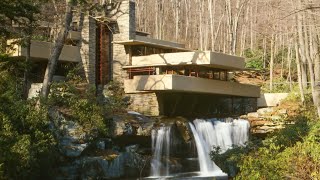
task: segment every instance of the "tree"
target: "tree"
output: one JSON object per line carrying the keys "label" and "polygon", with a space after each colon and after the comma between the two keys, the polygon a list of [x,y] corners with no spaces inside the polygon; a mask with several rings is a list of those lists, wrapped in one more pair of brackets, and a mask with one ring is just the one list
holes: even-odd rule
{"label": "tree", "polygon": [[[26,46],[27,52],[25,60],[24,76],[23,85],[24,90],[22,94],[24,98],[27,98],[28,82],[28,67],[30,59],[30,54],[31,38],[33,34],[33,30],[37,27],[38,16],[36,15],[40,13],[40,5],[45,1],[39,0],[27,0],[23,1],[15,0],[11,1],[5,0],[0,2],[0,22],[3,24],[0,27],[0,34],[2,37],[3,42],[2,45],[2,50],[4,54],[6,47],[6,42],[7,38],[14,37],[22,38],[21,44]],[[12,26],[13,24],[19,27],[18,29]]]}
{"label": "tree", "polygon": [[42,87],[41,96],[46,99],[48,96],[50,91],[50,87],[56,67],[59,57],[61,53],[67,36],[70,29],[70,25],[72,21],[73,15],[73,11],[76,1],[68,0],[66,2],[66,6],[65,21],[64,26],[60,31],[54,43],[54,45],[51,51],[51,54],[48,60],[48,63],[45,74]]}

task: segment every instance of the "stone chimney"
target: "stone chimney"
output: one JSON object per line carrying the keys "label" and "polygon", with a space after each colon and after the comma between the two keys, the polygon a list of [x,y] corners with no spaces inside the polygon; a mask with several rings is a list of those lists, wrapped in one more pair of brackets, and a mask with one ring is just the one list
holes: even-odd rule
{"label": "stone chimney", "polygon": [[[122,41],[127,41],[135,38],[136,25],[135,24],[135,1],[133,0],[125,0],[115,4],[116,5],[114,9],[114,6],[110,13],[110,18],[111,18],[117,21],[116,27],[116,31],[113,35],[113,42]],[[129,55],[124,45],[114,43],[113,46],[113,79],[118,81],[123,82],[124,79],[128,77],[127,73],[121,68],[124,66],[129,65]]]}

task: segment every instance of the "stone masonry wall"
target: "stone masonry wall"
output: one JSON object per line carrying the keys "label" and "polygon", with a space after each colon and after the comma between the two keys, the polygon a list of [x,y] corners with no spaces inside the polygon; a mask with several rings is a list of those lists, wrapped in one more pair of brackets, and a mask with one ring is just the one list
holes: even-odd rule
{"label": "stone masonry wall", "polygon": [[[127,41],[131,39],[134,39],[136,26],[135,25],[135,2],[131,0],[128,0],[120,2],[119,8],[118,8],[114,10],[110,13],[111,15],[110,17],[117,20],[117,26],[118,32],[113,34],[113,40],[114,42],[119,41]],[[127,51],[125,46],[120,44],[113,44],[113,79],[119,81],[123,83],[123,80],[128,77],[127,73],[121,68],[124,66],[129,65],[129,55]]]}
{"label": "stone masonry wall", "polygon": [[[127,41],[135,38],[136,25],[135,24],[135,2],[132,0],[126,0],[121,2],[120,3],[119,8],[111,11],[111,18],[117,20],[117,26],[118,32],[113,34],[113,42],[122,41]],[[141,94],[128,94],[131,98],[131,104],[128,109],[134,111],[136,111],[145,115],[152,116],[159,116],[159,108],[156,93],[143,93]],[[124,79],[128,79],[128,75],[125,70],[122,69],[123,66],[129,65],[129,53],[124,45],[118,44],[113,43],[113,80],[121,81],[119,82],[123,83]]]}
{"label": "stone masonry wall", "polygon": [[96,77],[96,71],[95,73],[96,65],[96,20],[91,17],[87,16],[84,21],[81,35],[82,37],[82,41],[80,51],[82,62],[83,67],[87,81],[90,84],[95,84]]}
{"label": "stone masonry wall", "polygon": [[157,98],[156,93],[143,93],[141,94],[129,94],[129,95],[131,98],[131,103],[129,107],[130,110],[135,111],[148,116],[159,116],[159,106]]}

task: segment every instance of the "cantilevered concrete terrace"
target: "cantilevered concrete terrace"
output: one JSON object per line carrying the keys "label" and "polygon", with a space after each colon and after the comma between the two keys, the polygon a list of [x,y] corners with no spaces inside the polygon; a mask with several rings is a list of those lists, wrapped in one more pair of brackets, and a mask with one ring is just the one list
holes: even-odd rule
{"label": "cantilevered concrete terrace", "polygon": [[[31,43],[31,59],[39,61],[48,60],[49,57],[51,53],[51,49],[53,45],[53,43],[41,41],[36,41],[32,40]],[[80,51],[79,47],[75,46],[68,45],[64,45],[61,54],[59,58],[59,61],[68,62],[80,62],[81,60]],[[27,53],[27,52],[26,48],[20,45],[15,44],[14,46],[13,44],[13,49],[11,52],[11,56],[19,58],[20,57],[25,57]],[[68,36],[73,36],[71,37],[76,38],[77,34],[71,34]]]}
{"label": "cantilevered concrete terrace", "polygon": [[115,41],[112,43],[125,45],[132,46],[144,46],[155,47],[159,48],[175,50],[182,51],[192,51],[188,49],[186,49],[184,44],[177,43],[175,42],[167,41],[156,39],[150,38],[145,36],[135,35],[135,37],[136,38],[125,41]]}
{"label": "cantilevered concrete terrace", "polygon": [[124,81],[125,87],[125,93],[136,93],[145,91],[150,92],[168,91],[177,92],[202,93],[209,94],[227,95],[234,96],[249,97],[253,97],[257,98],[260,97],[260,88],[257,86],[250,85],[233,82],[215,80],[177,75],[170,75],[148,75],[136,76],[132,79],[128,79]]}
{"label": "cantilevered concrete terrace", "polygon": [[156,66],[189,65],[199,65],[208,67],[212,68],[216,68],[228,70],[241,70],[245,69],[245,62],[244,58],[229,55],[221,53],[205,51],[203,52],[184,52],[172,53],[154,54],[146,56],[132,56],[132,67],[139,67]]}

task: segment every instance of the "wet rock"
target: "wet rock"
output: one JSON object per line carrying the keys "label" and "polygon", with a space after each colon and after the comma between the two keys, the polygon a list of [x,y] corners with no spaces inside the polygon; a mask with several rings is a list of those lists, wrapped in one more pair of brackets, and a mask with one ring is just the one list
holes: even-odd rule
{"label": "wet rock", "polygon": [[65,156],[70,157],[76,157],[80,156],[83,151],[88,147],[88,143],[86,143],[87,135],[83,128],[78,123],[71,121],[66,120],[62,114],[55,110],[51,109],[49,112],[50,119],[52,120],[51,128],[55,135],[58,140],[59,148],[60,153]]}
{"label": "wet rock", "polygon": [[104,150],[106,148],[106,144],[105,141],[99,140],[101,141],[96,142],[96,145],[97,149]]}
{"label": "wet rock", "polygon": [[191,133],[189,129],[188,120],[183,118],[178,118],[176,122],[175,121],[178,130],[182,136],[185,142],[187,142],[191,140],[191,136],[190,133]]}
{"label": "wet rock", "polygon": [[112,158],[102,156],[96,157],[84,157],[73,162],[63,167],[59,167],[59,176],[55,179],[81,179],[85,180],[90,179],[112,179],[126,177],[139,177],[141,171],[144,167],[146,163],[146,159],[142,156],[136,153],[123,152],[117,155]]}
{"label": "wet rock", "polygon": [[126,152],[134,153],[137,152],[137,151],[139,147],[139,145],[130,145],[132,146],[128,146],[124,149],[126,149]]}
{"label": "wet rock", "polygon": [[139,136],[150,136],[155,120],[147,117],[135,112],[128,112],[128,114],[124,114],[115,116],[114,119],[114,136],[124,136],[122,135],[130,136],[134,136],[132,135]]}

